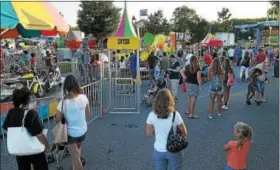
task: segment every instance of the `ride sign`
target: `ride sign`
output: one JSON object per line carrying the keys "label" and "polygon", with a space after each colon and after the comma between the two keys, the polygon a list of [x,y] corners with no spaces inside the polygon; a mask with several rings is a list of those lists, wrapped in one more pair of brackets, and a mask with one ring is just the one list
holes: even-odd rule
{"label": "ride sign", "polygon": [[111,50],[136,50],[140,49],[140,45],[141,43],[139,38],[135,37],[109,37],[107,43],[107,48]]}

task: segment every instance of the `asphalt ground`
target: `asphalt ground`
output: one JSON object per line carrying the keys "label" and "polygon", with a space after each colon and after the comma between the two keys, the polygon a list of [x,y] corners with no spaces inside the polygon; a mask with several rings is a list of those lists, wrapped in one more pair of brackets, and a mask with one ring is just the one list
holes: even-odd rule
{"label": "asphalt ground", "polygon": [[[200,118],[196,120],[189,120],[185,114],[184,116],[187,93],[179,93],[179,101],[176,107],[181,114],[187,127],[188,131],[189,146],[184,152],[184,170],[224,170],[226,165],[226,153],[222,150],[222,146],[230,140],[234,139],[233,132],[233,126],[238,121],[242,121],[250,125],[253,130],[253,138],[251,148],[248,157],[248,166],[246,170],[279,170],[279,79],[274,79],[269,73],[270,84],[266,85],[265,95],[267,102],[259,106],[255,104],[248,106],[244,104],[246,92],[247,84],[236,82],[231,92],[231,98],[229,104],[229,110],[223,112],[221,117],[214,116],[212,120],[208,120],[208,106],[209,102],[208,87],[207,83],[203,85],[203,89],[197,102],[196,109],[196,113]],[[151,108],[141,107],[141,114],[129,115],[125,114],[111,115],[105,115],[102,119],[98,119],[89,124],[87,138],[83,146],[83,155],[87,161],[85,170],[155,170],[152,158],[152,154],[154,138],[145,136],[144,129],[144,125]],[[16,164],[14,156],[1,156],[1,170],[16,170]],[[71,170],[71,162],[70,157],[65,157],[61,163],[65,170]],[[52,163],[49,170],[55,170],[56,164]],[[236,76],[240,72],[236,69]],[[145,87],[142,87],[143,93]]]}

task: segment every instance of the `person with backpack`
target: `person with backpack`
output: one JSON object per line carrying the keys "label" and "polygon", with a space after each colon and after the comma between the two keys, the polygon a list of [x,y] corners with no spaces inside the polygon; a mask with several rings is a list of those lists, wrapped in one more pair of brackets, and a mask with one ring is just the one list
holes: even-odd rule
{"label": "person with backpack", "polygon": [[244,57],[241,62],[240,75],[240,81],[242,81],[242,78],[245,71],[245,81],[247,82],[249,77],[248,72],[249,74],[250,59],[251,61],[249,54],[248,50],[247,52],[246,50]]}
{"label": "person with backpack", "polygon": [[230,103],[228,103],[230,95],[230,90],[234,83],[235,77],[234,71],[230,63],[231,63],[230,59],[229,58],[225,58],[227,59],[224,59],[223,63],[222,63],[224,71],[225,71],[224,78],[224,93],[223,97],[224,101],[224,105],[222,106],[222,110],[223,109],[227,110],[228,108],[228,104]]}
{"label": "person with backpack", "polygon": [[214,106],[215,99],[217,98],[218,104],[218,116],[221,116],[222,108],[222,98],[224,93],[223,90],[224,72],[224,71],[221,65],[219,58],[215,58],[212,63],[209,69],[208,76],[208,78],[210,82],[209,92],[210,92],[209,112],[209,119],[211,119],[213,118]]}

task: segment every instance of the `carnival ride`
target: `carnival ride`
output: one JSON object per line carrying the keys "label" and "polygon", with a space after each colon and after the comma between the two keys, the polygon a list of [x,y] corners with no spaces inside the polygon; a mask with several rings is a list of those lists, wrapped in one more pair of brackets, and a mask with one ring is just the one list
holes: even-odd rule
{"label": "carnival ride", "polygon": [[[13,1],[8,1],[4,2],[1,2],[1,36],[0,34],[1,39],[13,38],[14,39],[19,37],[26,38],[30,38],[44,36],[54,36],[58,34],[62,35],[67,34],[70,28],[69,26],[55,8],[50,2],[43,2],[39,1],[29,2],[24,3]],[[31,91],[37,97],[43,97],[47,88],[53,87],[53,80],[47,81],[52,83],[45,84],[46,77],[44,78],[29,68],[19,73],[19,69],[29,65],[30,64],[21,64],[18,60],[17,62],[11,70],[1,73],[1,100],[7,100],[12,93],[14,89],[23,87],[24,86],[28,87]],[[60,71],[54,70],[57,71],[56,75],[60,75]]]}

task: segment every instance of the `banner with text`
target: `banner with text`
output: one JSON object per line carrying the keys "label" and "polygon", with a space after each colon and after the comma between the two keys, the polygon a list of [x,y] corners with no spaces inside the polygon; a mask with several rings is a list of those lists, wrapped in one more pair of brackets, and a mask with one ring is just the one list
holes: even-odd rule
{"label": "banner with text", "polygon": [[139,50],[140,48],[140,39],[136,37],[127,38],[125,37],[109,37],[107,43],[107,48],[111,50]]}

